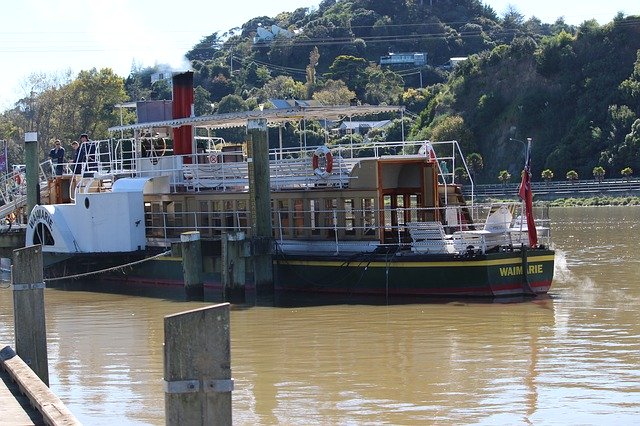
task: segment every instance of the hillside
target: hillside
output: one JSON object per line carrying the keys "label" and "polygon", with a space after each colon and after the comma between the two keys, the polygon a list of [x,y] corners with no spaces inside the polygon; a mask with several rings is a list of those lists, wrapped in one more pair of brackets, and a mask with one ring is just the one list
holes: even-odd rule
{"label": "hillside", "polygon": [[[479,182],[495,183],[499,172],[505,170],[518,177],[523,159],[523,146],[518,142],[530,137],[534,139],[533,160],[534,180],[539,180],[542,169],[550,169],[559,180],[570,170],[576,170],[581,178],[590,178],[596,165],[605,168],[607,177],[619,177],[621,168],[632,167],[636,176],[640,171],[640,18],[619,16],[604,27],[590,20],[577,27],[567,25],[561,20],[547,24],[535,19],[525,21],[514,7],[501,17],[478,0],[349,0],[324,0],[315,9],[302,8],[273,17],[259,16],[223,34],[209,34],[186,53],[194,72],[196,114],[238,111],[267,106],[272,98],[314,99],[326,103],[404,104],[413,119],[403,124],[413,139],[459,139],[467,153],[479,153],[485,166],[474,174]],[[161,65],[133,70],[125,79],[107,69],[82,71],[72,82],[42,81],[29,99],[24,99],[0,116],[0,138],[9,141],[10,162],[21,162],[23,129],[37,130],[45,141],[54,136],[68,141],[87,131],[95,138],[107,138],[106,128],[121,122],[112,105],[129,100],[146,99],[170,99],[171,93],[167,80],[152,81],[151,75],[170,69]],[[309,143],[341,143],[319,125],[308,124],[304,134]],[[400,53],[416,54],[427,61],[381,66],[382,57],[391,58]],[[283,134],[285,145],[296,145],[300,139],[299,129],[287,125]],[[370,139],[397,138],[402,125],[396,122],[386,133],[371,134]],[[242,140],[242,132],[229,130],[220,135],[231,140]],[[448,66],[451,57],[469,58],[453,68]]]}

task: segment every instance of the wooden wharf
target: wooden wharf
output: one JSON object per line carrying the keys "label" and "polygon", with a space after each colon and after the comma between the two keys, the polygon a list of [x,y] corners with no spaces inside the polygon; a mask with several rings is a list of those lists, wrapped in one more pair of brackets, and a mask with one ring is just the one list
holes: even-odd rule
{"label": "wooden wharf", "polygon": [[9,345],[0,351],[0,395],[0,418],[3,425],[51,425],[55,426],[62,425],[69,426],[81,424],[62,402],[24,361],[16,354]]}
{"label": "wooden wharf", "polygon": [[37,409],[32,406],[27,396],[23,395],[20,390],[18,384],[14,382],[9,374],[4,368],[0,368],[0,417],[2,420],[2,424],[9,426],[38,425],[42,425],[46,424],[42,415]]}

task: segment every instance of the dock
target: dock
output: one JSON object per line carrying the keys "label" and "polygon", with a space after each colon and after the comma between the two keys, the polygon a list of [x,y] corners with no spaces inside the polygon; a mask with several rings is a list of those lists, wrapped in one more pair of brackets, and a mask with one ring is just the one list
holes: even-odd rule
{"label": "dock", "polygon": [[3,425],[80,425],[80,423],[61,401],[42,381],[20,357],[15,353],[11,347],[7,346],[0,351],[0,408],[0,416]]}
{"label": "dock", "polygon": [[3,424],[10,426],[16,425],[42,425],[46,424],[41,413],[31,405],[29,398],[24,395],[20,390],[18,384],[14,382],[9,374],[4,368],[0,368],[0,416],[3,420]]}

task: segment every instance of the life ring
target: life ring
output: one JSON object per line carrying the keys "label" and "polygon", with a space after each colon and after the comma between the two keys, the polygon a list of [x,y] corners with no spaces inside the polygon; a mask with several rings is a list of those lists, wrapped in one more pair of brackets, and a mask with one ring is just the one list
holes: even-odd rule
{"label": "life ring", "polygon": [[[325,178],[330,175],[333,169],[333,157],[328,147],[324,145],[317,147],[314,153],[312,159],[312,167],[315,174],[320,177]],[[324,167],[320,167],[320,160],[321,156],[324,160]]]}
{"label": "life ring", "polygon": [[17,185],[21,185],[22,181],[22,177],[20,173],[19,173],[15,175],[15,181]]}

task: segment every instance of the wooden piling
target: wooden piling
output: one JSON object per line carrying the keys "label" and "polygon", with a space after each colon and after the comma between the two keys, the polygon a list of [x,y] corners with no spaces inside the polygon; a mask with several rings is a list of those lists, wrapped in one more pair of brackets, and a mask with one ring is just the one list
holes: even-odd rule
{"label": "wooden piling", "polygon": [[13,251],[12,281],[14,306],[15,340],[16,352],[25,363],[30,366],[43,383],[49,386],[48,361],[44,301],[44,289],[42,249],[40,245],[35,245]]}
{"label": "wooden piling", "polygon": [[38,136],[37,132],[25,132],[25,171],[27,207],[26,215],[29,216],[35,205],[39,203],[40,192],[39,179],[39,175],[38,152],[37,154],[38,145],[37,140]]}
{"label": "wooden piling", "polygon": [[237,303],[241,303],[245,302],[245,283],[246,279],[245,244],[245,233],[241,231],[233,231],[222,234],[221,261],[221,272],[223,288],[223,296],[225,301]]}
{"label": "wooden piling", "polygon": [[203,300],[204,296],[203,278],[202,277],[203,273],[202,254],[200,235],[199,231],[189,231],[181,234],[181,247],[184,285],[186,297],[190,300]]}
{"label": "wooden piling", "polygon": [[165,342],[164,355],[165,421],[167,425],[232,425],[232,400],[233,380],[231,376],[230,337],[230,303],[225,303],[164,317]]}
{"label": "wooden piling", "polygon": [[268,298],[273,295],[274,290],[273,279],[272,246],[273,238],[272,234],[269,159],[268,153],[267,124],[265,119],[249,120],[247,125],[248,135],[247,151],[248,161],[250,209],[251,213],[253,234],[251,239],[252,255],[256,292],[256,298],[258,302],[264,297]]}

